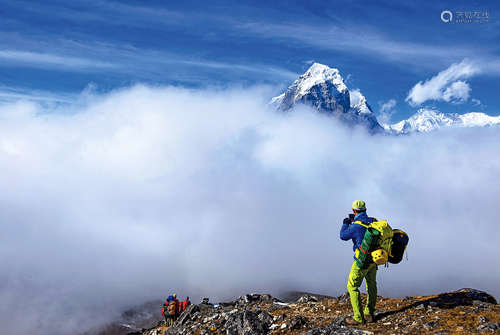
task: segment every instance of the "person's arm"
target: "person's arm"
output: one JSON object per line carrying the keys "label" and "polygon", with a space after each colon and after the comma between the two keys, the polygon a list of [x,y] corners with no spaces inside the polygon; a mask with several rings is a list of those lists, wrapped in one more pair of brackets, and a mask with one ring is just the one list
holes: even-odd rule
{"label": "person's arm", "polygon": [[345,218],[340,231],[340,239],[344,240],[345,241],[350,240],[353,236],[353,230],[352,226],[351,221],[349,218]]}

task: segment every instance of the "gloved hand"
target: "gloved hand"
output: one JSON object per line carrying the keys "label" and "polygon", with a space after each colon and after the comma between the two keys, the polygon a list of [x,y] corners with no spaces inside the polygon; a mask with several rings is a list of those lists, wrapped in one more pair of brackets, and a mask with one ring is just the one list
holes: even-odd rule
{"label": "gloved hand", "polygon": [[343,220],[343,224],[351,224],[352,222],[350,218],[346,218]]}

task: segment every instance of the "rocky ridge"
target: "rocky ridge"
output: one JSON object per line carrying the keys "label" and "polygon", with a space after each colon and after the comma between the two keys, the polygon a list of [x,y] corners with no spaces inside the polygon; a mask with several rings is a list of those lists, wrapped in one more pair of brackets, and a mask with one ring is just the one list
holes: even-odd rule
{"label": "rocky ridge", "polygon": [[396,299],[379,297],[377,304],[376,318],[378,322],[352,327],[345,326],[344,320],[352,312],[347,292],[339,297],[318,296],[310,294],[303,294],[297,300],[290,302],[283,302],[266,294],[248,294],[240,297],[234,301],[215,304],[205,304],[191,305],[180,315],[173,327],[167,328],[160,321],[156,327],[132,333],[128,335],[185,335],[189,334],[202,335],[215,334],[238,335],[288,334],[315,335],[329,335],[333,334],[356,335],[381,334],[473,334],[500,333],[500,307],[494,297],[485,292],[473,289],[461,289],[461,290],[429,296],[408,297]]}

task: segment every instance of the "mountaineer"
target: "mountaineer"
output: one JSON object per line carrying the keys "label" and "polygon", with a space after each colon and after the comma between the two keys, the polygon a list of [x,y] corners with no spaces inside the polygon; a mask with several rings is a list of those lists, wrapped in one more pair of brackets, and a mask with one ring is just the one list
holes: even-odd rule
{"label": "mountaineer", "polygon": [[190,304],[191,306],[191,303],[189,297],[186,297],[186,300],[185,300],[181,302],[180,301],[180,305],[181,307],[180,312],[179,314],[183,312]]}
{"label": "mountaineer", "polygon": [[[366,210],[366,205],[364,201],[360,200],[355,200],[352,205],[353,214],[349,214],[349,218],[344,218],[340,234],[340,238],[345,241],[353,240],[353,251],[355,251],[354,260],[349,274],[347,286],[353,311],[353,318],[349,317],[344,321],[349,325],[354,325],[363,324],[365,321],[372,322],[376,321],[374,315],[377,296],[377,285],[376,281],[377,269],[377,265],[370,258],[363,267],[358,266],[360,249],[367,229],[367,225],[378,220],[368,217]],[[361,286],[363,279],[366,279],[366,286],[368,295],[367,302],[361,315],[361,298],[359,288]]]}
{"label": "mountaineer", "polygon": [[173,299],[170,301],[169,308],[169,313],[171,317],[171,320],[172,324],[175,323],[176,320],[179,314],[179,301],[177,300],[177,296],[175,292],[172,296]]}
{"label": "mountaineer", "polygon": [[165,302],[162,309],[162,314],[164,315],[165,319],[165,323],[167,327],[172,326],[173,324],[176,320],[179,314],[179,302],[176,297],[176,296],[175,292],[174,294],[169,296]]}
{"label": "mountaineer", "polygon": [[165,320],[165,324],[168,326],[169,323],[168,318],[169,313],[168,312],[168,308],[171,296],[169,296],[165,301],[162,308],[162,316],[163,316]]}

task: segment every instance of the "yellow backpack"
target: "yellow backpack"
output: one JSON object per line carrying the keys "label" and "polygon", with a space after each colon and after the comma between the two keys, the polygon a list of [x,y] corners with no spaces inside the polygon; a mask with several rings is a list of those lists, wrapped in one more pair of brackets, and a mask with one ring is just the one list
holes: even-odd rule
{"label": "yellow backpack", "polygon": [[[377,237],[367,250],[360,250],[365,254],[369,252],[370,253],[374,263],[378,265],[382,265],[388,262],[392,244],[393,230],[385,219],[380,221],[375,221],[369,224],[365,224],[360,221],[355,221],[354,224],[359,224],[363,226],[367,229],[368,234],[365,233],[365,235],[375,235]],[[357,254],[356,256],[360,255],[360,251],[356,250]],[[364,245],[362,242],[362,247]]]}

